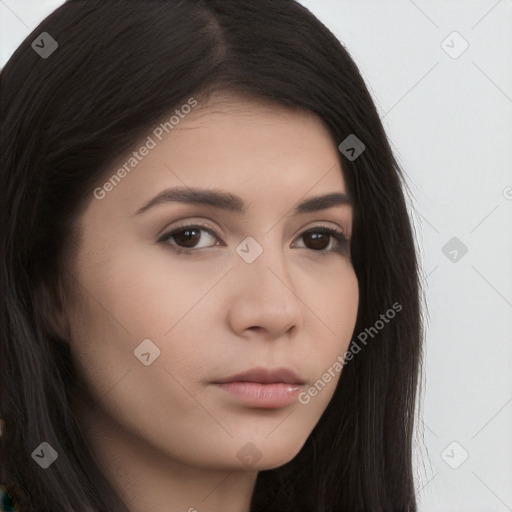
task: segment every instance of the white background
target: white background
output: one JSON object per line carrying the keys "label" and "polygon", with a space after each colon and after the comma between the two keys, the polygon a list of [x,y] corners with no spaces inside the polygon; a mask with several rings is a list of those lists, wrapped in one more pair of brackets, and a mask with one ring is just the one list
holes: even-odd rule
{"label": "white background", "polygon": [[[421,512],[448,511],[512,511],[512,95],[512,0],[447,1],[413,0],[301,0],[304,4],[338,36],[355,60],[375,100],[396,155],[406,173],[413,197],[409,201],[421,254],[428,319],[423,389],[416,447],[417,487]],[[32,29],[63,1],[49,0],[0,0],[1,67]],[[469,249],[465,255],[458,251],[454,263],[441,250],[455,236]]]}

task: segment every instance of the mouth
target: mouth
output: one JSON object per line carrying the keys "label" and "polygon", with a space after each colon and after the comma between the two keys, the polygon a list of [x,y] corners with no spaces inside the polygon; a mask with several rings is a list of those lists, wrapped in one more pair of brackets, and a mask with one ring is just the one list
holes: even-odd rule
{"label": "mouth", "polygon": [[261,368],[255,368],[251,370],[211,383],[227,394],[236,401],[250,407],[268,409],[276,409],[288,406],[297,401],[297,395],[306,382],[293,371],[286,368],[280,368],[272,370]]}

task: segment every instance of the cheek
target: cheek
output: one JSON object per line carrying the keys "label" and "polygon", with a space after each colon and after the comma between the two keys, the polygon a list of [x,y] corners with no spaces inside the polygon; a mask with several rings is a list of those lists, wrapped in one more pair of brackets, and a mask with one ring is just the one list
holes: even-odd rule
{"label": "cheek", "polygon": [[[130,382],[133,386],[128,394],[135,403],[143,396],[155,398],[155,390],[166,390],[169,396],[178,397],[176,401],[190,401],[190,396],[185,395],[173,376],[181,382],[194,372],[204,361],[204,350],[193,350],[190,341],[205,343],[211,323],[218,320],[212,314],[215,304],[203,299],[217,279],[216,275],[222,270],[190,263],[172,266],[172,259],[166,251],[150,247],[123,247],[123,240],[102,241],[102,248],[89,244],[89,251],[82,254],[76,275],[81,296],[69,306],[72,352],[80,374],[97,399],[116,388],[109,396],[114,396]],[[146,339],[152,340],[149,346],[151,365],[145,366],[134,352]],[[209,324],[195,321],[198,316],[208,319]],[[144,405],[143,397],[140,405]]]}
{"label": "cheek", "polygon": [[[156,443],[169,438],[169,432],[173,431],[183,445],[190,435],[189,421],[183,423],[183,418],[188,418],[204,430],[203,435],[216,427],[190,397],[198,392],[191,377],[197,370],[197,355],[191,355],[186,343],[177,343],[171,351],[164,338],[150,334],[156,330],[141,320],[138,329],[146,335],[140,335],[128,330],[117,321],[104,305],[97,302],[90,297],[73,309],[70,316],[72,352],[79,380],[83,382],[87,390],[87,412],[86,417],[94,421],[102,421],[104,413],[110,420],[104,424],[105,428],[125,429],[140,438],[150,437]],[[133,353],[143,339],[153,339],[156,343],[148,348],[152,362],[147,366]],[[106,305],[109,298],[114,296],[111,288],[108,293],[102,296]],[[160,352],[155,359],[154,346]]]}
{"label": "cheek", "polygon": [[314,352],[311,355],[311,364],[316,368],[315,379],[310,388],[306,389],[301,403],[307,404],[319,414],[325,408],[333,395],[343,369],[343,359],[352,339],[357,318],[359,298],[359,288],[357,278],[352,268],[347,268],[335,279],[331,279],[330,290],[316,299],[314,312],[322,321],[317,324],[325,335],[318,337]]}
{"label": "cheek", "polygon": [[352,267],[348,265],[340,272],[330,277],[324,290],[317,288],[316,296],[311,309],[319,319],[319,325],[323,325],[328,341],[322,347],[325,357],[335,358],[346,350],[350,342],[356,322],[359,302],[359,287],[357,278]]}
{"label": "cheek", "polygon": [[82,274],[90,294],[96,297],[106,311],[114,318],[121,328],[132,335],[133,340],[153,337],[162,338],[179,322],[190,313],[194,314],[196,306],[205,298],[212,287],[230,267],[226,260],[211,263],[188,261],[183,256],[181,260],[164,248],[140,244],[127,245],[123,248],[121,240],[107,261],[95,263],[94,270],[90,267]]}
{"label": "cheek", "polygon": [[85,381],[88,389],[93,389],[94,396],[105,396],[133,365],[133,356],[132,349],[133,339],[128,331],[122,326],[108,309],[87,292],[79,301],[75,301],[69,313],[70,332],[71,336],[70,342],[72,354],[79,378]]}

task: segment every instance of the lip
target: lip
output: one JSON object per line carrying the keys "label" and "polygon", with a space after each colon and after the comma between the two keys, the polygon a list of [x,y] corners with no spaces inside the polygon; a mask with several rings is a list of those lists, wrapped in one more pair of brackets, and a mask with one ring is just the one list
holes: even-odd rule
{"label": "lip", "polygon": [[297,401],[297,395],[305,383],[296,373],[289,369],[285,368],[280,368],[272,370],[261,368],[255,368],[213,383],[217,387],[228,394],[238,402],[250,407],[269,409],[276,409],[288,406]]}
{"label": "lip", "polygon": [[249,370],[215,382],[216,384],[220,384],[236,382],[249,382],[263,384],[270,384],[277,383],[292,384],[300,386],[305,384],[305,381],[298,376],[293,370],[286,368],[269,369],[258,367]]}

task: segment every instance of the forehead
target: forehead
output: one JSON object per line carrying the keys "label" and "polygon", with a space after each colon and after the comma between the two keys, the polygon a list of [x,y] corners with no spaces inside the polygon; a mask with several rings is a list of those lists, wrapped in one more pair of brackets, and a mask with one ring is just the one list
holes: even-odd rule
{"label": "forehead", "polygon": [[[245,100],[231,100],[199,105],[186,115],[175,117],[173,125],[165,123],[172,113],[148,133],[148,138],[141,141],[140,146],[150,145],[151,149],[109,195],[113,203],[118,201],[129,207],[139,206],[166,188],[179,186],[223,189],[241,197],[247,197],[247,203],[280,206],[279,202],[288,197],[294,202],[306,195],[310,196],[332,192],[346,192],[338,149],[327,128],[319,117],[310,112]],[[126,156],[112,168],[111,172],[127,162]],[[168,132],[161,133],[166,125]]]}
{"label": "forehead", "polygon": [[173,151],[180,151],[180,145],[187,149],[194,148],[198,153],[189,154],[189,158],[199,157],[224,158],[233,161],[239,160],[251,163],[255,161],[267,162],[289,160],[298,160],[308,155],[318,158],[320,153],[332,156],[333,151],[336,147],[328,130],[320,118],[311,112],[246,100],[230,100],[200,106],[182,119],[162,141]]}

